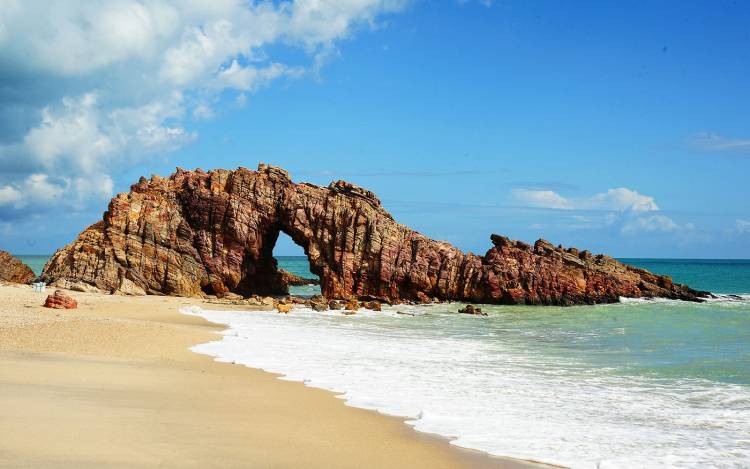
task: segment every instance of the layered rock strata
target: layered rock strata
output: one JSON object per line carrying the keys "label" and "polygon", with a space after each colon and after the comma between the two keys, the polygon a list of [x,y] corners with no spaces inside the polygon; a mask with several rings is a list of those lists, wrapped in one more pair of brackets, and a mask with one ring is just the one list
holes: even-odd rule
{"label": "layered rock strata", "polygon": [[31,268],[9,253],[0,250],[0,281],[25,284],[29,283],[37,277],[31,269]]}
{"label": "layered rock strata", "polygon": [[60,290],[56,290],[55,292],[47,297],[43,306],[48,308],[57,309],[76,309],[78,305],[76,300],[64,292]]}
{"label": "layered rock strata", "polygon": [[541,239],[532,246],[497,235],[491,237],[492,245],[484,256],[464,252],[443,241],[435,241],[395,221],[373,193],[344,181],[333,182],[327,187],[293,182],[285,170],[261,164],[256,172],[243,168],[235,170],[187,171],[180,169],[168,178],[143,178],[127,192],[113,198],[101,221],[86,229],[72,244],[57,252],[45,267],[42,277],[47,283],[62,280],[82,282],[113,293],[122,291],[181,296],[283,294],[288,284],[271,254],[280,232],[284,232],[305,250],[312,272],[320,278],[321,292],[328,299],[375,299],[392,303],[455,300],[477,303],[566,305],[614,302],[623,297],[661,297],[697,301],[705,294],[672,282],[670,278],[631,267],[606,256],[553,245]]}

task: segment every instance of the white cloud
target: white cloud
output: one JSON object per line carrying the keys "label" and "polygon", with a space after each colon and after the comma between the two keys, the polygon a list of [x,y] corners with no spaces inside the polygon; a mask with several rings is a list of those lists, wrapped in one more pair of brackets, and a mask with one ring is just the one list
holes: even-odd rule
{"label": "white cloud", "polygon": [[736,221],[735,229],[738,234],[750,234],[750,220],[738,219]]}
{"label": "white cloud", "polygon": [[272,63],[265,67],[245,66],[239,65],[238,61],[234,60],[230,65],[219,72],[214,81],[215,85],[221,89],[226,88],[231,88],[244,91],[254,91],[261,87],[269,84],[273,81],[282,76],[299,77],[304,74],[304,70],[300,67],[289,67],[279,63]]}
{"label": "white cloud", "polygon": [[19,190],[9,185],[4,187],[0,188],[0,206],[17,204],[23,199],[23,195]]}
{"label": "white cloud", "polygon": [[671,218],[663,215],[654,215],[646,217],[638,217],[625,223],[621,229],[621,233],[652,232],[673,232],[679,230],[680,226],[675,223]]}
{"label": "white cloud", "polygon": [[655,202],[653,197],[647,196],[640,194],[636,191],[625,188],[608,189],[606,193],[599,193],[588,199],[579,200],[576,205],[582,208],[619,211],[625,211],[629,210],[639,212],[643,212],[654,211],[659,209]]}
{"label": "white cloud", "polygon": [[[0,11],[0,62],[9,73],[0,72],[0,93],[15,104],[0,109],[1,122],[14,123],[0,137],[0,203],[6,207],[32,199],[29,191],[42,182],[30,176],[47,175],[46,182],[57,196],[49,200],[74,200],[77,204],[113,189],[110,173],[149,156],[174,151],[195,140],[198,134],[184,127],[185,116],[191,116],[197,121],[212,118],[225,95],[231,107],[243,107],[250,94],[280,79],[292,79],[315,74],[326,61],[337,54],[336,41],[349,37],[359,28],[377,28],[380,15],[403,9],[408,0],[269,1],[221,0],[69,0],[64,2],[5,0]],[[284,63],[267,56],[271,45],[280,48],[301,48],[308,58],[298,63]]]}
{"label": "white cloud", "polygon": [[655,202],[653,197],[643,195],[633,190],[625,188],[616,188],[584,198],[566,198],[553,191],[547,190],[535,190],[519,189],[512,191],[515,199],[527,205],[539,208],[562,209],[592,210],[627,211],[642,212],[655,211],[659,209]]}
{"label": "white cloud", "polygon": [[[488,8],[493,6],[494,0],[477,0],[477,4],[478,3]],[[457,4],[464,5],[472,2],[472,0],[457,0]]]}
{"label": "white cloud", "polygon": [[[566,198],[553,191],[547,190],[513,190],[513,197],[518,201],[530,207],[568,210],[574,212],[569,216],[573,222],[557,226],[575,229],[595,229],[618,230],[621,234],[631,235],[639,233],[653,233],[657,232],[666,233],[685,233],[694,229],[694,225],[690,223],[678,224],[666,215],[657,213],[659,208],[653,197],[641,194],[634,190],[626,188],[615,188],[588,197],[572,198]],[[605,212],[602,214],[589,214],[585,215],[575,214],[575,211],[588,211]]]}
{"label": "white cloud", "polygon": [[40,73],[51,73],[58,76],[81,76],[116,63],[134,59],[152,59],[158,52],[158,45],[176,33],[180,26],[180,12],[173,6],[161,1],[99,1],[71,0],[64,2],[46,2],[15,0],[5,0],[0,11],[0,24],[7,33],[0,37],[2,55],[15,61],[25,61],[24,66]]}
{"label": "white cloud", "polygon": [[730,138],[711,132],[703,132],[694,135],[690,142],[693,147],[701,150],[713,152],[740,153],[750,152],[750,139],[744,138]]}
{"label": "white cloud", "polygon": [[235,99],[235,103],[236,107],[241,108],[243,108],[247,103],[247,95],[244,93],[240,93]]}
{"label": "white cloud", "polygon": [[209,120],[215,118],[215,112],[210,105],[206,104],[200,104],[194,108],[192,113],[194,118],[198,120]]}
{"label": "white cloud", "polygon": [[532,207],[542,208],[563,209],[572,209],[573,207],[569,200],[553,191],[547,190],[537,190],[517,189],[513,191],[513,196],[519,201]]}
{"label": "white cloud", "polygon": [[63,99],[61,108],[56,111],[46,106],[42,111],[42,121],[38,126],[30,130],[24,139],[25,153],[42,168],[49,170],[55,169],[63,164],[76,171],[90,172],[96,167],[102,156],[112,152],[115,146],[110,137],[101,131],[96,106],[96,94],[90,93],[77,99],[69,98]]}
{"label": "white cloud", "polygon": [[91,198],[98,200],[110,198],[113,188],[113,182],[110,176],[103,174],[92,174],[85,177],[51,177],[46,174],[36,173],[28,176],[23,180],[0,188],[0,209],[0,213],[8,209],[33,211],[35,206],[53,204],[63,207],[78,208],[86,201]]}

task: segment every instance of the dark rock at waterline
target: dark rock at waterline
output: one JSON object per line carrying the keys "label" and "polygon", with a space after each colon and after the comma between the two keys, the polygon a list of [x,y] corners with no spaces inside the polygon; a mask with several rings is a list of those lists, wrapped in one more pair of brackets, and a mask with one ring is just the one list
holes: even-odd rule
{"label": "dark rock at waterline", "polygon": [[533,246],[498,235],[491,235],[492,246],[483,256],[463,252],[446,242],[433,240],[395,221],[372,192],[340,180],[325,187],[292,181],[284,169],[260,164],[257,171],[240,168],[236,170],[188,171],[180,169],[168,178],[141,178],[129,191],[113,198],[102,220],[83,231],[72,244],[56,252],[45,267],[41,279],[49,283],[60,279],[87,283],[107,292],[139,291],[144,293],[204,297],[212,294],[221,297],[228,292],[242,295],[282,295],[288,293],[289,279],[279,270],[272,250],[281,231],[289,235],[307,254],[311,271],[320,278],[321,294],[329,299],[344,300],[377,299],[390,303],[420,303],[447,300],[496,304],[567,305],[617,302],[620,297],[658,297],[698,301],[707,294],[672,282],[669,278],[620,263],[610,257],[561,247],[540,239]]}
{"label": "dark rock at waterline", "polygon": [[470,304],[465,306],[465,307],[458,310],[458,313],[463,314],[476,315],[487,316],[487,313],[483,313],[481,309],[482,308],[477,307],[473,305]]}
{"label": "dark rock at waterline", "polygon": [[329,309],[329,304],[328,300],[324,297],[320,295],[316,295],[309,299],[309,304],[312,309],[316,311],[325,311]]}
{"label": "dark rock at waterline", "polygon": [[377,301],[368,301],[362,303],[362,307],[373,311],[380,311],[382,310],[381,303]]}
{"label": "dark rock at waterline", "polygon": [[286,285],[291,286],[319,285],[319,280],[298,276],[294,274],[283,269],[278,269],[282,280]]}

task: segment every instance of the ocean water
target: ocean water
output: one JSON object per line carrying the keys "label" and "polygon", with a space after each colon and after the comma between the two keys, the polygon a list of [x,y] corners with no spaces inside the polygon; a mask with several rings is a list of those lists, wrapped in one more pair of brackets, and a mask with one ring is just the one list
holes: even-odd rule
{"label": "ocean water", "polygon": [[618,260],[628,264],[643,268],[655,273],[670,275],[675,282],[687,284],[696,289],[719,293],[750,293],[750,260],[744,260],[724,259],[720,260],[704,259],[659,259],[637,258],[622,258]]}
{"label": "ocean water", "polygon": [[[298,276],[305,278],[317,279],[318,277],[310,271],[309,263],[306,257],[302,256],[277,256],[278,266],[283,269]],[[290,295],[303,296],[313,296],[321,293],[320,286],[318,285],[304,285],[302,286],[290,286],[289,291]]]}
{"label": "ocean water", "polygon": [[49,255],[16,255],[16,257],[30,267],[36,275],[40,275],[42,271],[44,266],[51,256]]}
{"label": "ocean water", "polygon": [[750,468],[750,265],[748,261],[676,261],[631,259],[627,260],[701,289],[742,295],[740,300],[725,297],[701,304],[664,300],[625,300],[621,304],[574,307],[483,306],[489,317],[458,316],[459,304],[387,307],[383,312],[362,311],[352,316],[300,308],[289,314],[206,311],[194,306],[183,311],[228,326],[220,340],[192,347],[194,351],[214,356],[218,360],[263,369],[304,383],[336,392],[349,405],[401,416],[417,430],[446,436],[456,445],[495,454],[583,468],[713,467]]}

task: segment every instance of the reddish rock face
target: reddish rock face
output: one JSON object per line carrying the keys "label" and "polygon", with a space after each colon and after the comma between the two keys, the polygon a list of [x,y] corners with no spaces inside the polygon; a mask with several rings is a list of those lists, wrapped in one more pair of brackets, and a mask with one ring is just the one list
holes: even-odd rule
{"label": "reddish rock face", "polygon": [[492,246],[484,256],[464,253],[446,242],[432,240],[396,222],[373,193],[340,180],[326,187],[293,182],[283,169],[260,165],[257,171],[246,170],[180,171],[167,178],[142,179],[127,193],[118,194],[111,202],[103,220],[86,229],[74,243],[57,252],[45,267],[42,277],[47,282],[63,279],[82,281],[111,292],[136,286],[147,293],[188,296],[285,293],[286,283],[271,255],[279,233],[283,231],[305,250],[312,271],[319,276],[323,296],[333,299],[376,299],[389,302],[447,300],[461,300],[479,303],[566,305],[617,301],[619,297],[661,297],[697,300],[703,293],[672,283],[670,279],[625,265],[609,257],[554,246],[541,239],[532,246],[492,234]]}
{"label": "reddish rock face", "polygon": [[77,308],[77,304],[76,300],[71,297],[60,290],[56,290],[53,294],[47,297],[43,306],[48,308],[59,309],[73,309]]}
{"label": "reddish rock face", "polygon": [[0,251],[0,281],[25,284],[30,282],[36,278],[36,276],[28,266],[7,252],[3,251]]}

